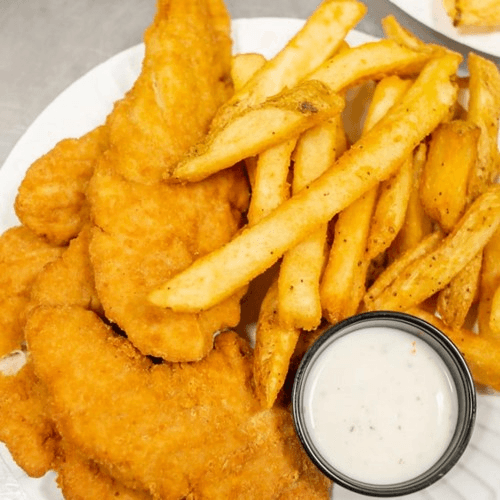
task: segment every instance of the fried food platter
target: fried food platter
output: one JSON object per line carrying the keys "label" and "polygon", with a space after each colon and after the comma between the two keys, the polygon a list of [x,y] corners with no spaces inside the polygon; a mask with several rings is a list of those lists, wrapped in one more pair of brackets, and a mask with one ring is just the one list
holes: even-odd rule
{"label": "fried food platter", "polygon": [[[49,150],[57,142],[65,137],[82,135],[103,121],[114,103],[131,86],[139,71],[144,49],[142,45],[138,45],[114,57],[92,70],[62,93],[35,121],[15,147],[0,171],[0,229],[4,231],[18,222],[13,210],[15,194],[27,168],[35,159]],[[500,494],[500,484],[496,472],[500,466],[500,401],[497,396],[483,395],[479,397],[477,426],[470,446],[459,464],[443,481],[422,493],[413,494],[411,498],[466,498],[485,499]],[[233,24],[234,52],[257,52],[271,58],[302,25],[303,21],[295,19],[264,18],[235,20]],[[0,450],[0,498],[36,500],[58,500],[62,498],[55,485],[52,473],[40,479],[30,479],[15,465],[3,444]],[[354,31],[348,35],[347,40],[353,46],[372,40],[370,36]],[[356,498],[355,494],[341,489],[333,488],[333,499]]]}

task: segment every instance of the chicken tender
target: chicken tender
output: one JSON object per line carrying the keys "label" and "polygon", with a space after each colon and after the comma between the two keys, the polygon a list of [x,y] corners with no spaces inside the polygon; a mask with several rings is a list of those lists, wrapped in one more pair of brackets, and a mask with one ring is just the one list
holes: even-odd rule
{"label": "chicken tender", "polygon": [[66,139],[60,142],[50,151],[32,164],[20,186],[15,204],[16,213],[23,224],[39,235],[45,237],[54,244],[64,244],[77,235],[88,220],[89,209],[85,194],[86,188],[94,170],[95,163],[107,145],[107,135],[105,126],[101,126],[78,139]]}
{"label": "chicken tender", "polygon": [[35,279],[45,265],[59,257],[64,249],[50,244],[25,227],[19,226],[8,230],[0,236],[0,357],[1,357],[20,347],[24,339],[22,329],[24,322],[24,317],[31,287]]}
{"label": "chicken tender", "polygon": [[[38,477],[43,475],[51,466],[54,450],[54,435],[52,425],[46,420],[45,407],[40,398],[40,387],[33,372],[31,364],[29,363],[16,373],[7,373],[0,369],[0,440],[6,444],[17,464],[32,476]],[[24,226],[8,229],[0,238],[0,358],[3,368],[11,359],[7,359],[12,351],[21,349],[25,339],[23,330],[32,284],[47,264],[55,260],[62,254],[63,249],[49,244]]]}
{"label": "chicken tender", "polygon": [[7,355],[12,351],[19,349],[24,341],[23,328],[26,308],[30,300],[25,295],[17,295],[0,297],[0,357]]}
{"label": "chicken tender", "polygon": [[142,352],[174,361],[199,360],[213,347],[213,333],[222,328],[235,326],[239,322],[241,293],[207,311],[197,314],[178,313],[152,305],[146,298],[150,290],[192,263],[197,256],[205,254],[227,242],[239,228],[241,211],[247,202],[246,182],[239,171],[213,177],[202,183],[183,186],[163,184],[147,185],[127,181],[115,174],[98,171],[92,181],[89,197],[92,201],[95,226],[92,231],[90,251],[98,295],[108,319],[127,332],[129,338]]}
{"label": "chicken tender", "polygon": [[179,314],[151,305],[147,298],[148,291],[191,264],[194,259],[226,243],[241,226],[242,212],[247,208],[249,192],[246,180],[236,167],[197,184],[170,185],[160,181],[163,174],[203,137],[215,112],[231,93],[231,50],[229,17],[221,0],[159,0],[154,22],[145,35],[146,53],[141,73],[132,89],[115,106],[107,121],[109,133],[109,147],[102,157],[90,183],[87,195],[91,205],[91,217],[94,224],[90,250],[97,292],[107,318],[118,325],[141,352],[174,361],[192,361],[201,359],[212,349],[214,332],[239,323],[241,292],[209,311],[198,314]]}
{"label": "chicken tender", "polygon": [[89,254],[90,230],[87,225],[76,238],[72,240],[67,248],[58,259],[48,264],[37,277],[31,289],[28,312],[39,305],[77,305],[101,314],[102,308],[95,290],[94,277]]}
{"label": "chicken tender", "polygon": [[45,402],[44,391],[33,371],[33,364],[29,361],[18,373],[11,375],[5,375],[0,372],[0,438],[7,446],[17,464],[21,467],[32,477],[41,477],[51,468],[53,461],[57,443],[57,435],[48,416]]}
{"label": "chicken tender", "polygon": [[168,499],[201,498],[275,499],[282,498],[298,498],[305,499],[328,498],[329,483],[307,458],[294,432],[290,413],[284,409],[261,410],[252,388],[252,352],[248,345],[234,333],[228,332],[217,336],[215,349],[201,362],[156,364],[142,355],[123,337],[118,336],[93,313],[77,307],[41,307],[36,309],[29,318],[26,333],[39,378],[47,388],[53,417],[63,438],[115,478],[132,488],[145,488],[156,498]]}
{"label": "chicken tender", "polygon": [[82,456],[73,448],[63,441],[61,441],[59,446],[54,468],[58,475],[57,482],[66,500],[116,500],[117,498],[121,500],[152,500],[152,496],[144,491],[134,490],[126,487],[103,472],[98,465]]}
{"label": "chicken tender", "polygon": [[110,146],[106,153],[105,163],[112,165],[113,169],[127,179],[143,183],[154,183],[160,181],[164,173],[175,165],[190,147],[199,142],[207,131],[211,121],[219,106],[229,98],[232,92],[230,72],[231,58],[230,18],[221,0],[158,0],[155,19],[144,35],[146,51],[141,73],[132,88],[123,99],[117,102],[107,121]]}
{"label": "chicken tender", "polygon": [[[27,273],[29,265],[23,266],[26,288],[19,288],[19,283],[14,276],[22,275],[12,262],[8,268],[11,275],[12,283],[16,282],[16,290],[19,294],[5,299],[0,306],[5,313],[6,303],[12,308],[7,315],[0,320],[2,327],[9,320],[12,324],[6,326],[1,338],[9,337],[18,340],[6,346],[11,350],[19,347],[24,338],[23,328],[26,317],[32,309],[42,304],[52,305],[67,304],[74,304],[100,311],[100,307],[95,293],[88,251],[89,230],[82,231],[78,237],[72,241],[67,249],[58,248],[56,252],[25,228],[19,228],[8,232],[0,242],[8,239],[17,243],[7,246],[13,250],[28,252],[27,258],[31,255],[31,273]],[[44,392],[33,371],[31,360],[28,354],[28,363],[18,372],[7,375],[0,372],[0,440],[5,442],[16,462],[31,476],[38,477],[46,473],[52,466],[58,438],[48,413]],[[3,276],[5,281],[9,275],[6,271]],[[16,257],[22,260],[22,253]],[[56,259],[47,263],[50,258]],[[4,293],[8,290],[1,288]]]}

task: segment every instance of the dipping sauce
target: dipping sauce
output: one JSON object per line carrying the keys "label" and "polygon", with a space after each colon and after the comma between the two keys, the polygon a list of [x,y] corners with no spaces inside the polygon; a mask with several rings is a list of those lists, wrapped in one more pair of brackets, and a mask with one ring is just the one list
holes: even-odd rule
{"label": "dipping sauce", "polygon": [[430,345],[416,334],[384,326],[366,326],[338,338],[334,337],[319,351],[313,364],[305,376],[302,399],[304,424],[312,444],[320,455],[339,472],[353,479],[374,485],[400,483],[412,479],[431,468],[441,457],[449,445],[457,426],[458,404],[455,383],[445,363]]}

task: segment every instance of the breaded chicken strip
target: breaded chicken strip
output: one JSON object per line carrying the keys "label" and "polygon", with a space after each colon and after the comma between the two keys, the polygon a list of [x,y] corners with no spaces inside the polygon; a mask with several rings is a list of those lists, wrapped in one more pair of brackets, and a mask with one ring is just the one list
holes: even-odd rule
{"label": "breaded chicken strip", "polygon": [[81,456],[77,451],[62,440],[61,440],[55,462],[54,470],[58,473],[57,482],[66,500],[152,500],[152,496],[144,491],[134,490],[123,485],[103,472],[97,464]]}
{"label": "breaded chicken strip", "polygon": [[[230,57],[229,18],[223,3],[218,0],[207,2],[161,0],[154,22],[145,34],[146,56],[140,77],[124,99],[118,101],[107,121],[109,126],[100,126],[81,137],[62,140],[53,149],[33,163],[20,186],[15,205],[17,215],[23,224],[55,244],[66,243],[77,234],[88,219],[88,206],[85,195],[86,188],[97,161],[104,151],[108,150],[108,159],[125,177],[145,182],[159,180],[164,170],[172,168],[188,147],[200,140],[218,106],[229,97],[231,90],[229,74]],[[108,148],[108,127],[112,145]],[[176,22],[182,17],[183,23]]]}
{"label": "breaded chicken strip", "polygon": [[11,351],[19,349],[24,340],[23,329],[26,308],[29,302],[28,296],[21,294],[16,294],[9,296],[0,290],[0,358],[10,353]]}
{"label": "breaded chicken strip", "polygon": [[252,350],[233,332],[217,336],[215,349],[203,360],[196,363],[156,364],[140,354],[126,339],[117,335],[93,313],[77,307],[41,307],[36,309],[29,318],[26,333],[38,376],[47,388],[53,418],[62,437],[114,477],[130,487],[147,489],[155,498],[166,500],[190,498],[229,499],[327,499],[329,483],[311,463],[303,451],[294,432],[290,414],[284,409],[262,410],[252,390]]}
{"label": "breaded chicken strip", "polygon": [[141,73],[132,88],[123,99],[117,102],[107,121],[109,136],[109,147],[104,161],[115,171],[127,179],[143,183],[154,183],[160,181],[165,171],[172,168],[192,145],[200,141],[206,132],[215,113],[221,104],[229,98],[232,91],[230,72],[231,58],[230,18],[221,0],[158,0],[156,15],[152,24],[145,33],[145,56]]}
{"label": "breaded chicken strip", "polygon": [[203,182],[184,186],[164,184],[145,185],[124,180],[116,174],[98,170],[92,181],[89,197],[92,201],[95,226],[92,231],[90,252],[98,294],[108,319],[118,324],[137,348],[144,353],[175,361],[199,360],[213,348],[213,333],[222,328],[235,326],[239,322],[241,293],[207,311],[196,314],[178,313],[152,305],[147,299],[149,291],[192,263],[195,258],[217,248],[228,241],[239,228],[241,213],[247,202],[246,180],[236,171],[215,176]]}
{"label": "breaded chicken strip", "polygon": [[[28,361],[20,371],[11,375],[0,375],[0,439],[6,443],[14,459],[30,476],[39,477],[52,468],[58,473],[58,482],[67,500],[114,500],[118,495],[123,500],[147,500],[152,498],[145,493],[127,488],[101,471],[99,467],[83,457],[73,448],[63,441],[55,430],[45,392],[33,371],[32,360],[28,352]],[[56,305],[71,304],[101,312],[93,283],[93,276],[88,253],[89,231],[85,227],[58,259],[46,265],[35,280],[31,289],[31,295],[27,308],[27,312],[41,305]]]}
{"label": "breaded chicken strip", "polygon": [[76,305],[94,311],[100,315],[103,311],[95,290],[94,277],[89,254],[90,230],[89,226],[85,226],[76,238],[72,240],[67,248],[58,259],[48,264],[37,277],[33,284],[30,294],[30,301],[28,305],[28,312],[39,305]]}
{"label": "breaded chicken strip", "polygon": [[0,440],[6,444],[12,456],[18,465],[25,470],[27,474],[33,477],[42,477],[52,466],[58,438],[51,421],[48,417],[44,391],[33,371],[32,363],[29,359],[27,363],[16,375],[8,375],[0,374]]}
{"label": "breaded chicken strip", "polygon": [[[12,351],[21,349],[24,339],[23,329],[32,285],[45,266],[59,257],[65,249],[49,244],[24,226],[8,229],[0,238],[0,358],[2,367],[6,367],[7,358]],[[33,373],[32,367],[29,363],[17,373],[6,374],[0,369],[0,438],[8,447],[15,461],[32,476],[42,476],[50,468],[54,451],[54,438],[52,425],[47,422],[43,403],[39,400],[40,387]]]}
{"label": "breaded chicken strip", "polygon": [[107,121],[109,147],[100,160],[87,192],[94,226],[90,250],[98,295],[108,319],[125,331],[132,343],[144,353],[175,361],[198,361],[212,349],[214,332],[238,324],[240,293],[209,311],[198,314],[177,314],[150,304],[146,297],[150,290],[192,263],[194,259],[226,243],[241,226],[241,215],[248,203],[248,186],[240,170],[231,169],[201,183],[169,185],[159,181],[165,171],[174,166],[190,147],[199,142],[208,129],[212,116],[233,90],[230,79],[231,49],[229,17],[221,0],[159,0],[155,20],[145,35],[146,53],[141,73],[133,87],[121,101],[117,102]]}
{"label": "breaded chicken strip", "polygon": [[[24,227],[9,230],[0,240],[0,248],[9,249],[4,258],[5,267],[0,278],[5,287],[0,288],[2,293],[18,293],[0,302],[4,315],[0,320],[2,327],[9,319],[11,328],[0,331],[3,339],[10,337],[9,352],[14,348],[18,349],[24,339],[23,329],[25,318],[31,309],[42,304],[53,305],[72,304],[98,311],[100,307],[95,293],[88,251],[89,230],[84,230],[67,248],[53,248]],[[58,438],[48,412],[43,390],[33,372],[31,360],[28,355],[28,362],[19,372],[7,375],[0,372],[0,440],[5,442],[15,461],[31,476],[40,477],[51,468]],[[15,304],[16,308],[6,313],[5,304]]]}
{"label": "breaded chicken strip", "polygon": [[59,257],[65,249],[50,244],[25,227],[19,226],[8,230],[0,236],[0,358],[14,350],[20,348],[24,339],[22,329],[24,321],[25,309],[27,305],[32,284],[45,265]]}
{"label": "breaded chicken strip", "polygon": [[60,142],[50,151],[32,164],[20,186],[15,204],[15,208],[17,215],[24,225],[28,227],[37,234],[45,237],[55,244],[64,244],[77,235],[83,226],[88,220],[89,209],[85,194],[86,188],[94,170],[95,164],[107,145],[106,127],[102,126],[77,139],[66,139]]}

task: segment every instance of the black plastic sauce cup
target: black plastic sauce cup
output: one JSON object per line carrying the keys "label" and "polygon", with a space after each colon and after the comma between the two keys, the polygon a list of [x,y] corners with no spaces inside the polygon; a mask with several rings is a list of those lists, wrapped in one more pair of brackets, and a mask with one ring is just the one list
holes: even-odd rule
{"label": "black plastic sauce cup", "polygon": [[[474,383],[466,362],[459,351],[446,335],[434,326],[417,317],[402,313],[381,311],[360,314],[347,319],[327,329],[306,353],[300,365],[295,378],[292,394],[292,409],[295,428],[302,445],[313,462],[324,474],[343,487],[362,494],[377,497],[386,497],[406,495],[428,487],[446,474],[457,462],[465,450],[470,440],[474,426],[476,411],[476,395]],[[449,445],[441,456],[428,470],[409,480],[393,484],[373,484],[352,478],[334,468],[318,450],[315,445],[305,420],[306,406],[304,402],[304,387],[312,366],[319,358],[324,349],[340,338],[362,328],[388,327],[415,335],[428,344],[441,358],[448,369],[456,388],[458,411],[457,423]]]}

